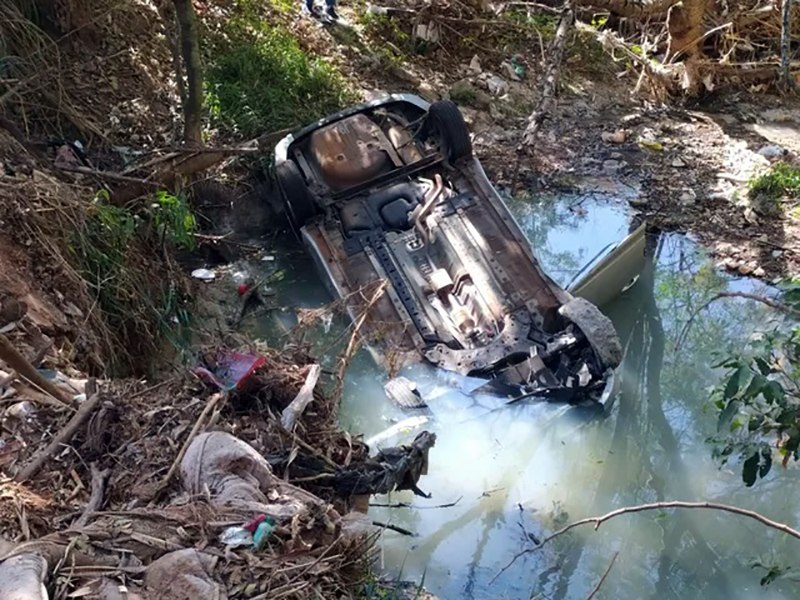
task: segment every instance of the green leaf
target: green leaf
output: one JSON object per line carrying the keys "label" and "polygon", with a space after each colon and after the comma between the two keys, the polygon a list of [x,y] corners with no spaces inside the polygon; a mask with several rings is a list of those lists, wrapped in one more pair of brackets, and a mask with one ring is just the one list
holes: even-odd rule
{"label": "green leaf", "polygon": [[778,381],[771,380],[762,388],[762,393],[765,399],[771,403],[783,404],[785,399],[785,392],[782,386]]}
{"label": "green leaf", "polygon": [[762,460],[760,464],[758,473],[759,478],[763,478],[768,474],[771,469],[772,463],[772,453],[770,447],[762,447],[761,454]]}
{"label": "green leaf", "polygon": [[767,376],[773,373],[774,371],[763,357],[756,357],[754,360],[760,371],[762,375]]}
{"label": "green leaf", "polygon": [[762,390],[769,382],[765,376],[757,372],[752,378],[747,388],[743,394],[744,398],[755,398],[762,393]]}
{"label": "green leaf", "polygon": [[755,483],[757,479],[759,463],[759,454],[756,452],[751,455],[743,464],[742,479],[747,487],[752,487]]}
{"label": "green leaf", "polygon": [[731,400],[724,409],[720,413],[718,421],[718,430],[721,430],[731,424],[734,417],[738,412],[740,404],[737,400]]}
{"label": "green leaf", "polygon": [[741,365],[733,374],[728,381],[724,390],[723,397],[728,400],[736,396],[741,388],[746,384],[750,377],[750,368],[746,365]]}

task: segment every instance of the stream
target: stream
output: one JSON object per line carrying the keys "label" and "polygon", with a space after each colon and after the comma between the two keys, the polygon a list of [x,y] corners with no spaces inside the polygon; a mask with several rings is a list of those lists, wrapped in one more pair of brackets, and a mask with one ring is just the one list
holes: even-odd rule
{"label": "stream", "polygon": [[[416,381],[429,406],[425,428],[438,434],[428,470],[418,485],[433,497],[426,499],[404,492],[373,498],[375,504],[409,503],[413,508],[371,508],[371,518],[416,532],[414,538],[387,531],[379,540],[380,567],[387,577],[424,581],[425,588],[445,599],[531,598],[580,599],[590,595],[616,555],[613,567],[594,598],[618,599],[667,598],[741,599],[797,597],[796,583],[783,579],[762,588],[758,581],[767,573],[753,564],[796,566],[796,540],[739,516],[702,510],[639,513],[613,518],[596,531],[590,526],[579,528],[509,565],[516,554],[571,521],[602,514],[619,507],[666,500],[715,501],[752,509],[780,522],[796,526],[797,470],[776,468],[753,488],[743,486],[738,461],[722,467],[712,459],[708,438],[716,433],[716,413],[708,404],[709,390],[723,374],[713,366],[716,352],[746,344],[748,338],[770,324],[771,312],[754,302],[719,300],[698,316],[679,350],[675,341],[692,311],[722,290],[772,293],[764,283],[720,273],[705,252],[686,235],[661,234],[648,245],[647,265],[635,285],[603,309],[614,322],[626,352],[619,371],[620,391],[607,419],[588,419],[585,413],[560,405],[535,402],[504,407],[501,399],[471,394],[475,381],[419,365],[403,373]],[[604,247],[623,238],[631,228],[625,189],[603,181],[597,191],[578,194],[542,194],[508,203],[547,272],[564,286]],[[350,365],[341,412],[342,426],[366,439],[413,414],[393,406],[383,393],[384,374],[363,350]],[[321,307],[330,300],[301,248],[275,251],[284,276],[276,288],[280,305],[307,308]],[[277,320],[289,327],[293,318],[290,311],[264,316],[253,332],[269,338]],[[412,440],[420,429],[413,429],[385,442],[387,446]],[[319,342],[321,349],[342,330],[336,327]]]}

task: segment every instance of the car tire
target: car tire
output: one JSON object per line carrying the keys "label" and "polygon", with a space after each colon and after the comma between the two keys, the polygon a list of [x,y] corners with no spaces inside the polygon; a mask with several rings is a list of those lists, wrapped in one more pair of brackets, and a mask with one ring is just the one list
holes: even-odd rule
{"label": "car tire", "polygon": [[619,338],[611,320],[606,316],[592,303],[582,298],[574,298],[559,308],[559,313],[567,320],[576,325],[587,339],[598,357],[605,367],[613,369],[620,365],[622,357],[622,348]]}
{"label": "car tire", "polygon": [[454,161],[472,155],[472,145],[468,128],[461,112],[456,104],[448,100],[431,103],[428,113],[428,118],[435,131],[437,131],[441,137],[448,160]]}
{"label": "car tire", "polygon": [[426,408],[427,406],[415,384],[407,378],[402,376],[390,380],[384,385],[384,390],[388,398],[395,404],[406,409],[415,409]]}
{"label": "car tire", "polygon": [[308,188],[296,163],[291,160],[287,160],[276,166],[276,177],[282,193],[289,218],[294,228],[298,230],[316,215],[317,211],[314,200]]}

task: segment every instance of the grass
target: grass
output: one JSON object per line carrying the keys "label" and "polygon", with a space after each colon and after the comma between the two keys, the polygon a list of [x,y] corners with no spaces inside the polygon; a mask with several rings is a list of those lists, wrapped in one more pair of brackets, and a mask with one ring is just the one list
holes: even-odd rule
{"label": "grass", "polygon": [[753,179],[749,183],[749,189],[751,197],[759,197],[770,200],[778,200],[784,197],[796,198],[800,198],[800,167],[782,163],[773,166],[768,172]]}
{"label": "grass", "polygon": [[276,24],[267,25],[262,21],[232,20],[226,27],[223,43],[213,43],[207,59],[207,103],[213,125],[231,129],[247,138],[289,127],[304,125],[353,102],[356,98],[337,71],[327,61],[308,56],[290,32]]}

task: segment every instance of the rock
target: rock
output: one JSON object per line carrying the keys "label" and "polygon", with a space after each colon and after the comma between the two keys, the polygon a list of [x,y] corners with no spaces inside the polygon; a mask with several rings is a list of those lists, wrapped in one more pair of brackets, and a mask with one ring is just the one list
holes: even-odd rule
{"label": "rock", "polygon": [[755,269],[751,264],[747,263],[743,263],[738,266],[738,272],[742,275],[746,276],[752,274]]}
{"label": "rock", "polygon": [[783,156],[787,154],[787,150],[775,144],[770,144],[762,147],[756,153],[766,158],[777,158]]}
{"label": "rock", "polygon": [[604,160],[602,166],[603,170],[611,172],[616,172],[625,165],[625,161],[613,160]]}
{"label": "rock", "polygon": [[676,168],[683,168],[687,166],[685,162],[679,158],[675,158],[672,162],[671,165]]}
{"label": "rock", "polygon": [[783,251],[781,250],[774,250],[771,252],[771,256],[774,258],[779,258],[783,255]]}
{"label": "rock", "polygon": [[647,205],[648,201],[647,197],[643,196],[637,196],[629,200],[630,205],[634,207],[642,207]]}
{"label": "rock", "polygon": [[744,210],[744,217],[748,224],[758,224],[758,218],[756,213],[753,208],[748,206]]}
{"label": "rock", "polygon": [[757,267],[753,272],[754,277],[762,278],[766,276],[766,271],[761,267]]}
{"label": "rock", "polygon": [[492,100],[491,96],[482,90],[476,90],[475,97],[475,104],[480,108],[485,110],[489,110],[492,105]]}
{"label": "rock", "polygon": [[474,75],[479,75],[482,71],[482,67],[479,58],[476,53],[472,58],[470,62],[468,67],[468,71]]}
{"label": "rock", "polygon": [[627,138],[627,132],[623,129],[619,129],[613,132],[603,132],[601,135],[601,139],[606,142],[621,144],[625,142]]}
{"label": "rock", "polygon": [[513,81],[520,81],[521,79],[517,74],[514,67],[511,63],[507,61],[503,61],[501,64],[501,68],[509,79]]}
{"label": "rock", "polygon": [[499,96],[505,95],[509,89],[509,85],[507,81],[496,75],[490,73],[486,80],[487,88],[492,95]]}
{"label": "rock", "polygon": [[696,192],[692,188],[688,188],[683,191],[679,197],[679,202],[686,205],[694,204],[697,198]]}

